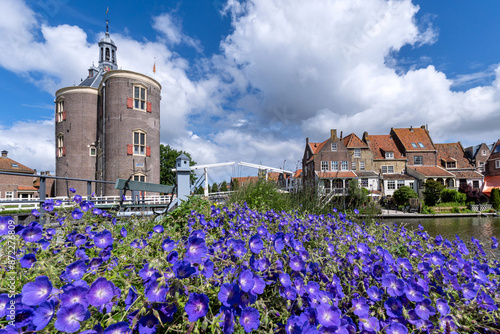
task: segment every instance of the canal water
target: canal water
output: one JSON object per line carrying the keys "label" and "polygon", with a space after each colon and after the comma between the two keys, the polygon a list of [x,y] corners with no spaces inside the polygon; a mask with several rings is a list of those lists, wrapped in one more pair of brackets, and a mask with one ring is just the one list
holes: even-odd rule
{"label": "canal water", "polygon": [[[396,218],[381,219],[380,221],[386,223],[398,223],[399,226],[406,226],[407,229],[418,229],[418,225],[422,225],[427,233],[432,236],[440,235],[445,238],[451,241],[455,240],[456,234],[465,242],[469,245],[472,237],[480,241],[483,246],[484,251],[490,256],[500,260],[500,249],[491,250],[492,237],[496,237],[500,242],[500,217],[496,216],[489,216],[487,217],[460,217],[404,218],[400,219]],[[468,247],[470,251],[473,248]]]}

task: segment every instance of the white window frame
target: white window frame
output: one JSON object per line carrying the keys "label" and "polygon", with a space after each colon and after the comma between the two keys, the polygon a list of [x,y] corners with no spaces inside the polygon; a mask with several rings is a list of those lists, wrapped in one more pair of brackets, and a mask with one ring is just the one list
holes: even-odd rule
{"label": "white window frame", "polygon": [[349,166],[348,165],[348,161],[341,161],[341,170],[348,170]]}
{"label": "white window frame", "polygon": [[339,169],[339,165],[338,161],[332,161],[331,167],[332,166],[331,170],[334,171],[338,171]]}
{"label": "white window frame", "polygon": [[[382,174],[390,174],[394,173],[394,166],[390,165],[384,165],[386,166],[381,166],[381,170]],[[385,172],[384,170],[385,168]]]}
{"label": "white window frame", "polygon": [[486,150],[482,150],[482,156],[486,156],[487,155],[487,151]]}
{"label": "white window frame", "polygon": [[331,143],[331,151],[337,151],[338,149],[337,143]]}
{"label": "white window frame", "polygon": [[357,164],[356,166],[356,161],[352,161],[351,164],[351,170],[356,170]]}
{"label": "white window frame", "polygon": [[414,156],[414,165],[423,165],[423,156]]}
{"label": "white window frame", "polygon": [[485,170],[485,162],[480,162],[479,165],[479,170],[484,172]]}
{"label": "white window frame", "polygon": [[363,171],[364,169],[365,171],[365,161],[359,161],[359,170]]}
{"label": "white window frame", "polygon": [[329,165],[328,161],[321,161],[321,171],[323,172],[327,172],[328,170],[328,163]]}
{"label": "white window frame", "polygon": [[387,183],[387,189],[390,190],[395,190],[396,188],[396,184],[395,180],[388,180]]}
{"label": "white window frame", "polygon": [[495,167],[496,169],[500,169],[500,160],[496,160],[495,163]]}
{"label": "white window frame", "polygon": [[356,158],[360,158],[361,156],[361,149],[357,148],[355,148],[354,151],[354,157]]}
{"label": "white window frame", "polygon": [[394,159],[394,152],[386,152],[385,154],[385,158],[388,159]]}
{"label": "white window frame", "polygon": [[454,161],[450,161],[452,162],[446,162],[446,168],[449,169],[453,169],[457,168],[456,166],[456,162]]}
{"label": "white window frame", "polygon": [[145,174],[141,173],[135,173],[133,177],[133,181],[142,182],[146,182],[146,178],[147,178]]}
{"label": "white window frame", "polygon": [[147,87],[140,85],[137,84],[133,86],[133,99],[134,107],[133,109],[144,111],[146,111],[147,107]]}
{"label": "white window frame", "polygon": [[405,181],[403,180],[397,180],[397,189],[399,189],[403,186],[405,186]]}
{"label": "white window frame", "polygon": [[57,107],[56,105],[57,111],[57,121],[58,123],[63,121],[64,103],[64,99],[59,99],[61,100],[57,101]]}
{"label": "white window frame", "polygon": [[[145,156],[146,154],[146,132],[145,132],[141,130],[134,130],[133,133],[133,140],[132,138],[133,146],[133,155],[141,156]],[[141,134],[143,139],[141,142]],[[137,138],[136,136],[137,133]]]}
{"label": "white window frame", "polygon": [[14,192],[12,191],[6,191],[5,194],[5,198],[8,199],[12,199],[13,201],[14,197]]}
{"label": "white window frame", "polygon": [[63,157],[64,138],[64,135],[61,133],[60,132],[57,136],[57,157]]}
{"label": "white window frame", "polygon": [[368,183],[368,178],[362,178],[360,184],[362,187],[367,188],[368,188],[369,182]]}
{"label": "white window frame", "polygon": [[89,155],[92,156],[96,156],[96,147],[94,146],[90,146],[89,151]]}

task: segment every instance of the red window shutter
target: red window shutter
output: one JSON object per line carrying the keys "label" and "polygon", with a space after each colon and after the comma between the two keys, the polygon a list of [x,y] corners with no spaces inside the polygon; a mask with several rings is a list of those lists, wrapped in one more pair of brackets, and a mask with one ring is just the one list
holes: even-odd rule
{"label": "red window shutter", "polygon": [[62,148],[62,155],[65,156],[66,154],[66,148],[64,145]]}
{"label": "red window shutter", "polygon": [[152,103],[151,102],[147,102],[147,112],[152,112]]}
{"label": "red window shutter", "polygon": [[127,144],[127,155],[133,155],[133,145],[131,144]]}
{"label": "red window shutter", "polygon": [[62,113],[62,120],[65,121],[66,119],[66,113],[65,109]]}
{"label": "red window shutter", "polygon": [[146,156],[150,157],[151,155],[151,147],[147,146],[146,147]]}
{"label": "red window shutter", "polygon": [[127,108],[133,108],[133,98],[127,98]]}

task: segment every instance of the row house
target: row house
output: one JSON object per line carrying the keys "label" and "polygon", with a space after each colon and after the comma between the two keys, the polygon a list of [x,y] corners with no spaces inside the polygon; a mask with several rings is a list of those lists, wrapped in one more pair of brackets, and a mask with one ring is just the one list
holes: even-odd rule
{"label": "row house", "polygon": [[486,195],[490,196],[492,188],[500,188],[500,140],[498,140],[492,147],[491,153],[488,159],[485,164],[485,175],[483,191]]}
{"label": "row house", "polygon": [[485,173],[485,165],[491,153],[493,145],[488,145],[484,143],[479,144],[481,145],[471,146],[464,149],[468,158],[474,166],[476,170],[481,173]]}

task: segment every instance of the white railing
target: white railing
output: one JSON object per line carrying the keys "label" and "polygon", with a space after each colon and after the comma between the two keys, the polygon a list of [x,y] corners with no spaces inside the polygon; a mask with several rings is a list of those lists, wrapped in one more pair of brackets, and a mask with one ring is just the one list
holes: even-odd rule
{"label": "white railing", "polygon": [[[40,198],[0,198],[0,212],[7,212],[23,210],[28,210],[39,209],[40,205]],[[142,197],[138,198],[137,199],[140,204],[169,204],[172,198],[172,195],[157,195],[153,196],[145,196],[143,201]],[[118,205],[120,202],[120,196],[97,196],[90,199],[96,206],[102,205]],[[55,203],[58,199],[62,202],[59,207],[65,208],[74,206],[75,204],[73,200],[62,196],[60,197],[54,197],[46,198],[46,200],[52,199]],[[126,196],[123,204],[129,204],[133,203],[132,196]],[[86,201],[86,196],[82,198]]]}

